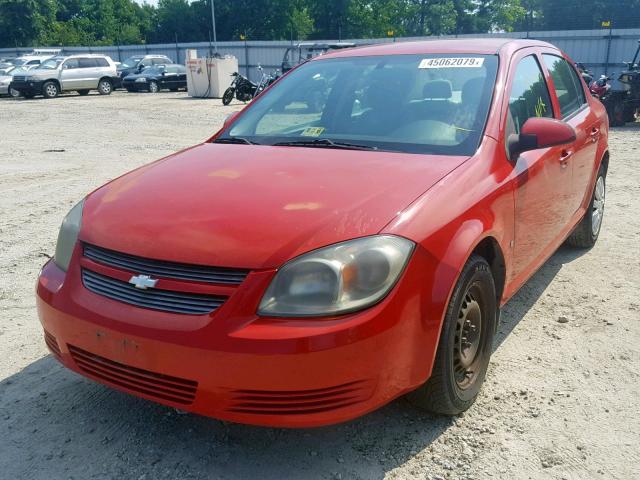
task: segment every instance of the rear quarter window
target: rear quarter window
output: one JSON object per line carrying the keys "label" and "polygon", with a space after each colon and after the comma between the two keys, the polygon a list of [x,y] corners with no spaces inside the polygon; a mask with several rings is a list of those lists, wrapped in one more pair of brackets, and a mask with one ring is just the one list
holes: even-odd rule
{"label": "rear quarter window", "polygon": [[107,67],[109,66],[109,62],[106,59],[102,58],[96,58],[95,60],[98,67]]}

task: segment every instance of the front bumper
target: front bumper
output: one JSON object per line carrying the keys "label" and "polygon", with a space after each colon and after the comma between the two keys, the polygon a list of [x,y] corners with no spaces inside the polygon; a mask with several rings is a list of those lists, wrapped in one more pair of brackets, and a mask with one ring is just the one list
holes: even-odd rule
{"label": "front bumper", "polygon": [[39,80],[34,80],[16,81],[14,80],[11,85],[14,89],[20,91],[18,92],[23,93],[29,94],[38,95],[42,93],[42,87],[45,81]]}
{"label": "front bumper", "polygon": [[255,306],[275,272],[252,272],[221,308],[208,315],[190,316],[154,311],[125,304],[94,294],[82,286],[78,261],[74,261],[66,274],[51,261],[44,266],[37,284],[37,308],[50,350],[65,366],[100,383],[163,404],[200,414],[241,423],[286,427],[306,427],[336,423],[360,416],[419,386],[429,376],[438,336],[437,320],[428,321],[417,294],[422,276],[417,265],[416,252],[399,283],[384,301],[362,312],[325,319],[268,319],[255,316]]}
{"label": "front bumper", "polygon": [[0,84],[0,95],[8,95],[10,86],[10,84]]}

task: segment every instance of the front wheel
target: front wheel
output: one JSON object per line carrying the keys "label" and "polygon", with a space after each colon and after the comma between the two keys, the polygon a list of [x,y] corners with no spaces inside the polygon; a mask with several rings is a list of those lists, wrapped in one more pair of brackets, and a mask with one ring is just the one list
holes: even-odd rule
{"label": "front wheel", "polygon": [[474,254],[466,263],[456,285],[448,306],[443,324],[436,356],[431,376],[421,387],[407,395],[408,400],[416,406],[438,414],[456,415],[468,409],[475,401],[484,381],[490,358],[497,319],[497,303],[494,279],[487,260]]}
{"label": "front wheel", "polygon": [[594,246],[598,238],[602,223],[604,212],[606,192],[606,174],[604,166],[601,166],[597,176],[591,200],[585,215],[567,240],[568,245],[580,248],[590,248]]}
{"label": "front wheel", "polygon": [[149,84],[149,92],[154,93],[158,93],[160,89],[158,83],[154,81],[151,81]]}
{"label": "front wheel", "polygon": [[110,95],[112,92],[112,84],[109,80],[103,79],[99,81],[98,87],[98,91],[100,95]]}
{"label": "front wheel", "polygon": [[232,87],[228,87],[225,91],[222,97],[222,102],[225,106],[230,104],[233,99],[235,91]]}
{"label": "front wheel", "polygon": [[56,83],[52,81],[47,81],[43,86],[43,93],[44,97],[49,99],[57,97],[59,93],[59,89],[57,84]]}
{"label": "front wheel", "polygon": [[20,96],[21,95],[19,91],[15,89],[10,87],[9,90],[9,94],[10,96],[15,98]]}

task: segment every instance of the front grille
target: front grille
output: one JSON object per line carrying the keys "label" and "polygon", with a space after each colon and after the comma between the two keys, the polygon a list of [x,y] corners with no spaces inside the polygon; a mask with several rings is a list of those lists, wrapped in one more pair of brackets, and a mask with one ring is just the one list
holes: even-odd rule
{"label": "front grille", "polygon": [[45,329],[44,334],[44,336],[45,342],[51,352],[58,357],[61,357],[61,352],[58,344],[57,341],[54,336],[47,331]]}
{"label": "front grille", "polygon": [[320,413],[350,406],[368,399],[372,395],[373,385],[371,381],[361,380],[325,388],[306,390],[278,391],[266,390],[232,390],[232,401],[228,411],[260,415],[287,415]]}
{"label": "front grille", "polygon": [[224,303],[227,297],[165,290],[156,288],[144,290],[136,288],[134,285],[82,268],[82,280],[85,287],[94,293],[116,300],[139,307],[175,313],[188,314],[206,314],[215,310]]}
{"label": "front grille", "polygon": [[26,76],[16,76],[18,75],[14,76],[13,77],[12,81],[17,82],[26,82],[27,78]]}
{"label": "front grille", "polygon": [[181,404],[189,404],[193,402],[197,388],[197,382],[137,368],[110,360],[71,345],[67,345],[72,358],[80,370],[105,382],[156,398]]}
{"label": "front grille", "polygon": [[99,263],[139,274],[145,274],[157,277],[209,283],[233,284],[237,285],[243,282],[249,271],[244,269],[232,269],[170,262],[145,258],[118,252],[91,245],[84,244],[84,256]]}

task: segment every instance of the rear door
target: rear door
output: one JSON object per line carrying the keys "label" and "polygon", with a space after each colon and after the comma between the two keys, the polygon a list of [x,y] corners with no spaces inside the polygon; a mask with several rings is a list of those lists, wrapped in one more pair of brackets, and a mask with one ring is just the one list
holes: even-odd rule
{"label": "rear door", "polygon": [[[559,240],[572,215],[573,209],[569,202],[572,190],[572,180],[571,169],[568,159],[571,155],[571,145],[551,147],[524,152],[514,161],[515,177],[515,219],[512,273],[512,277],[527,278],[556,247]],[[527,48],[516,54],[511,62],[507,90],[508,94],[504,132],[506,141],[510,134],[519,133],[526,120],[533,117],[554,117],[554,110],[550,92],[537,54],[535,49]]]}
{"label": "rear door", "polygon": [[574,213],[579,210],[585,198],[590,192],[589,186],[597,151],[597,144],[602,126],[601,122],[589,106],[582,82],[579,78],[575,69],[568,61],[557,52],[542,52],[543,62],[551,77],[552,93],[557,99],[558,108],[557,117],[570,124],[576,130],[576,139],[572,151],[572,193],[570,201]]}
{"label": "rear door", "polygon": [[79,65],[82,72],[82,89],[96,89],[98,84],[99,76],[98,67],[95,58],[87,57],[79,58]]}
{"label": "rear door", "polygon": [[177,79],[176,88],[187,88],[187,80],[186,69],[185,67],[180,65],[180,66],[175,67],[177,68]]}

